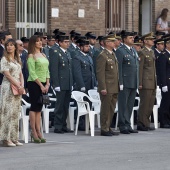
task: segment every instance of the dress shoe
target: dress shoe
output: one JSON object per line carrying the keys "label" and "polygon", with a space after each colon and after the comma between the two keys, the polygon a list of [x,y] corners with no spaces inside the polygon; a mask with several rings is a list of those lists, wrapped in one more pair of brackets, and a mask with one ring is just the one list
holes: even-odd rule
{"label": "dress shoe", "polygon": [[62,131],[66,133],[72,133],[73,131],[67,128],[63,128]]}
{"label": "dress shoe", "polygon": [[8,141],[3,141],[3,146],[8,147],[15,147],[17,145],[13,143],[14,142]]}
{"label": "dress shoe", "polygon": [[152,131],[156,129],[153,127],[147,127],[148,129],[148,131]]}
{"label": "dress shoe", "polygon": [[54,129],[54,133],[64,134],[64,132],[60,129]]}
{"label": "dress shoe", "polygon": [[120,133],[123,134],[130,134],[130,132],[129,131],[125,129],[126,130],[120,130]]}
{"label": "dress shoe", "polygon": [[148,128],[143,126],[137,126],[137,130],[140,131],[148,131]]}
{"label": "dress shoe", "polygon": [[113,136],[110,132],[110,131],[105,132],[107,131],[101,131],[101,136]]}
{"label": "dress shoe", "polygon": [[170,125],[168,124],[163,124],[165,125],[160,125],[160,128],[170,128]]}
{"label": "dress shoe", "polygon": [[15,142],[14,140],[13,143],[17,146],[23,146],[23,144],[18,141]]}
{"label": "dress shoe", "polygon": [[119,132],[117,132],[110,130],[109,132],[114,136],[118,136],[119,134]]}
{"label": "dress shoe", "polygon": [[138,131],[137,130],[129,129],[127,130],[131,133],[138,133]]}

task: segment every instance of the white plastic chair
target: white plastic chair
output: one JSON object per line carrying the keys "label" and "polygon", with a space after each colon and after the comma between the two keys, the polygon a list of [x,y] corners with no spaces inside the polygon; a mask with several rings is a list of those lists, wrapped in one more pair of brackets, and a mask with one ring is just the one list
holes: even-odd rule
{"label": "white plastic chair", "polygon": [[83,97],[87,97],[91,102],[95,102],[95,100],[89,97],[89,96],[82,92],[77,91],[73,91],[72,94],[72,98],[76,100],[78,108],[78,113],[77,117],[76,128],[75,135],[77,135],[79,120],[80,116],[81,116],[85,115],[86,117],[86,134],[90,133],[89,132],[89,121],[90,123],[91,136],[94,136],[94,118],[95,114],[99,114],[94,111],[91,111],[90,108],[89,103],[83,100]]}
{"label": "white plastic chair", "polygon": [[100,122],[100,117],[101,103],[100,96],[98,92],[96,91],[98,90],[93,89],[92,90],[88,90],[88,94],[91,98],[95,100],[95,102],[92,102],[92,107],[97,114],[97,118],[98,128],[100,128],[101,127]]}
{"label": "white plastic chair", "polygon": [[[43,116],[43,131],[44,129],[45,133],[49,133],[49,114],[50,112],[54,112],[54,109],[56,108],[48,108],[48,106],[45,107],[43,104],[42,114]],[[50,98],[50,101],[56,101],[56,98]]]}
{"label": "white plastic chair", "polygon": [[116,113],[117,115],[116,114],[116,119],[115,130],[117,130],[118,125],[118,103],[117,101],[116,106],[114,113]]}

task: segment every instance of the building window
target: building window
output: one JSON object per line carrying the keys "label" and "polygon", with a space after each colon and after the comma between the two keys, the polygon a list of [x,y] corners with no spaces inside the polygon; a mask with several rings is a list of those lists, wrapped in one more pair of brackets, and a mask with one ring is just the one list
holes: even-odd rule
{"label": "building window", "polygon": [[36,31],[42,32],[46,32],[47,28],[47,18],[46,20],[47,12],[47,0],[16,0],[16,22],[17,38],[19,38],[23,36],[29,37],[33,35]]}
{"label": "building window", "polygon": [[106,32],[108,32],[113,31],[118,32],[123,29],[125,29],[125,0],[107,0],[105,1],[106,5]]}

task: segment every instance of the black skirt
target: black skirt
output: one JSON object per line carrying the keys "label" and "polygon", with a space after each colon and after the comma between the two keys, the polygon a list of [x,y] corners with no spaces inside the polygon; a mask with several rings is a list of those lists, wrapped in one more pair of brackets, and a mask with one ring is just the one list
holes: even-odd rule
{"label": "black skirt", "polygon": [[[38,101],[40,97],[42,94],[41,88],[40,87],[36,82],[32,81],[28,81],[27,86],[28,84],[28,89],[30,101],[31,104],[30,111],[39,112],[43,111],[42,110],[43,104],[38,103]],[[41,83],[44,85],[45,85],[45,83]]]}

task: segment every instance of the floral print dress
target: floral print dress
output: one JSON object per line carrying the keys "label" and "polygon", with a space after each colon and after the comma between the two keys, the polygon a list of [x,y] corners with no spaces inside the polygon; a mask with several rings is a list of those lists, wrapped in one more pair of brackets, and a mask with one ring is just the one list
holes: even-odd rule
{"label": "floral print dress", "polygon": [[[9,141],[10,140],[14,141],[18,141],[19,135],[19,118],[21,111],[21,95],[17,96],[14,96],[12,92],[9,80],[4,76],[1,87],[0,94],[0,140],[5,140]],[[19,63],[15,62],[8,62],[4,56],[1,60],[0,69],[0,70],[3,74],[4,71],[9,71],[12,77],[19,81],[20,77],[21,70],[21,66]]]}

